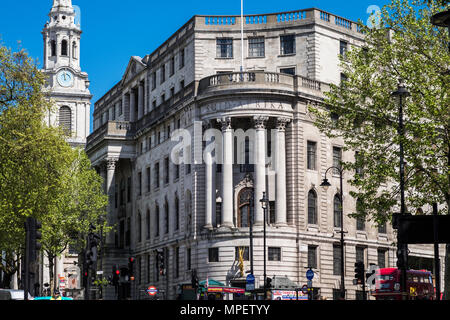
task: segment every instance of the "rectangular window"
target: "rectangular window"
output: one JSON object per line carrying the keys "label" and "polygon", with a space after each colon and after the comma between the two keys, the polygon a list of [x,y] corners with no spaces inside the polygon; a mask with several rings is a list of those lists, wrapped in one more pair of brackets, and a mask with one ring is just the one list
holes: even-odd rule
{"label": "rectangular window", "polygon": [[238,261],[239,261],[239,249],[243,250],[243,260],[245,261],[249,261],[249,247],[245,246],[246,247],[235,247],[235,260]]}
{"label": "rectangular window", "polygon": [[268,247],[268,261],[281,261],[281,248],[279,247]]}
{"label": "rectangular window", "polygon": [[175,72],[175,57],[172,57],[170,63],[170,76],[173,76]]}
{"label": "rectangular window", "polygon": [[221,39],[217,39],[216,47],[217,51],[217,57],[220,58],[233,58],[233,39],[229,38],[219,38]]}
{"label": "rectangular window", "polygon": [[357,245],[356,250],[356,262],[363,262],[363,264],[365,260],[364,259],[365,248],[363,247],[358,247]]}
{"label": "rectangular window", "polygon": [[180,69],[182,69],[185,65],[185,48],[183,48],[180,53]]}
{"label": "rectangular window", "polygon": [[219,262],[219,248],[209,248],[208,253],[208,262]]}
{"label": "rectangular window", "polygon": [[140,171],[138,174],[138,195],[140,196],[142,193],[142,174]]}
{"label": "rectangular window", "polygon": [[156,72],[153,72],[152,75],[152,90],[156,89],[156,81],[157,83],[156,78]]}
{"label": "rectangular window", "polygon": [[339,245],[333,245],[333,275],[341,275],[341,256],[342,258],[341,251],[341,246]]}
{"label": "rectangular window", "polygon": [[387,232],[387,227],[386,222],[384,222],[379,225],[378,226],[378,233],[386,234]]}
{"label": "rectangular window", "polygon": [[169,159],[167,156],[164,160],[164,180],[165,184],[168,184],[169,182]]}
{"label": "rectangular window", "polygon": [[265,55],[265,41],[264,37],[254,37],[248,39],[249,51],[249,57],[264,57]]}
{"label": "rectangular window", "polygon": [[378,267],[381,268],[386,268],[386,254],[387,250],[385,249],[379,249],[377,250],[378,256]]}
{"label": "rectangular window", "polygon": [[157,237],[159,236],[160,222],[159,224],[160,220],[160,216],[159,207],[158,204],[155,208],[155,220],[156,218],[155,225],[155,236]]}
{"label": "rectangular window", "polygon": [[313,268],[317,268],[317,246],[308,246],[308,263],[307,267]]}
{"label": "rectangular window", "polygon": [[150,192],[151,190],[151,171],[150,167],[148,167],[146,168],[146,172],[147,188],[147,192]]}
{"label": "rectangular window", "polygon": [[340,40],[340,55],[345,56],[345,53],[346,55],[348,45],[346,41]]}
{"label": "rectangular window", "polygon": [[186,81],[182,80],[180,82],[180,90],[184,90],[185,86],[185,82]]}
{"label": "rectangular window", "polygon": [[[339,147],[333,147],[333,167],[335,167],[341,169],[342,153],[342,149]],[[337,169],[333,169],[333,174],[338,175],[339,175],[339,170]]]}
{"label": "rectangular window", "polygon": [[361,153],[362,152],[355,151],[355,163],[356,167],[355,171],[356,175],[363,179],[364,176],[363,164],[364,162],[363,157]]}
{"label": "rectangular window", "polygon": [[160,172],[159,167],[159,163],[158,161],[155,165],[154,169],[155,171],[155,187],[158,188],[159,188],[159,170]]}
{"label": "rectangular window", "polygon": [[292,75],[295,75],[296,74],[295,67],[291,67],[289,68],[280,68],[280,73]]}
{"label": "rectangular window", "polygon": [[317,146],[316,142],[308,141],[307,144],[307,169],[312,170],[316,170],[316,150]]}
{"label": "rectangular window", "polygon": [[175,250],[175,265],[174,272],[175,270],[174,274],[176,279],[177,278],[179,277],[179,247],[176,247]]}
{"label": "rectangular window", "polygon": [[295,35],[283,35],[285,36],[280,36],[281,48],[281,55],[295,54],[296,52],[296,44]]}
{"label": "rectangular window", "polygon": [[356,220],[356,224],[357,230],[362,231],[366,230],[365,229],[365,218],[363,217],[357,217]]}
{"label": "rectangular window", "polygon": [[187,270],[191,270],[191,248],[187,248],[186,251],[186,268]]}

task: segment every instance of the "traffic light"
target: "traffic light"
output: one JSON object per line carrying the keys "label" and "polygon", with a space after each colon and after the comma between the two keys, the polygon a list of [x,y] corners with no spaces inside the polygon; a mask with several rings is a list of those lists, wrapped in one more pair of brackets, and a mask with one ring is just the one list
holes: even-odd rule
{"label": "traffic light", "polygon": [[163,276],[164,274],[165,276],[165,261],[164,252],[163,250],[159,251],[158,249],[157,254],[157,264],[159,268],[159,274]]}
{"label": "traffic light", "polygon": [[129,257],[128,262],[128,269],[130,280],[133,281],[135,280],[134,275],[134,269],[135,257]]}
{"label": "traffic light", "polygon": [[365,274],[365,270],[364,263],[360,261],[355,263],[355,270],[354,268],[355,274],[355,279],[357,279],[357,283],[359,284],[363,284],[364,282]]}
{"label": "traffic light", "polygon": [[193,270],[192,271],[191,282],[193,289],[198,288],[199,284],[198,278],[197,275],[196,269],[195,269]]}
{"label": "traffic light", "polygon": [[271,281],[272,283],[272,279],[268,277],[266,279],[266,289],[270,289],[272,286]]}
{"label": "traffic light", "polygon": [[112,284],[115,286],[117,286],[119,282],[120,275],[120,271],[117,265],[113,265],[112,268],[112,274],[113,272],[112,279]]}

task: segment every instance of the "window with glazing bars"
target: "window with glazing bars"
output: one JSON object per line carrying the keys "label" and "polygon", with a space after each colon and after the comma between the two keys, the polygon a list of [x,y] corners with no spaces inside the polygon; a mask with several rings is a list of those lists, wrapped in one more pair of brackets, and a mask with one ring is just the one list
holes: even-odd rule
{"label": "window with glazing bars", "polygon": [[222,39],[217,39],[217,57],[220,58],[232,58],[233,56],[233,39],[229,38],[220,38]]}
{"label": "window with glazing bars", "polygon": [[283,35],[285,36],[280,36],[281,46],[281,55],[294,54],[295,54],[296,50],[295,49],[295,35]]}
{"label": "window with glazing bars", "polygon": [[249,57],[264,57],[265,55],[265,41],[264,37],[253,37],[255,38],[250,38],[248,39],[249,51]]}

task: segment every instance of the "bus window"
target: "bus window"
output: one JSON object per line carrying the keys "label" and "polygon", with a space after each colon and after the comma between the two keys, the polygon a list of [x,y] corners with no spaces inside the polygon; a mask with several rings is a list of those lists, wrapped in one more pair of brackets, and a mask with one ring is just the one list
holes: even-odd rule
{"label": "bus window", "polygon": [[415,283],[419,282],[419,278],[416,276],[413,277],[413,282],[417,282]]}

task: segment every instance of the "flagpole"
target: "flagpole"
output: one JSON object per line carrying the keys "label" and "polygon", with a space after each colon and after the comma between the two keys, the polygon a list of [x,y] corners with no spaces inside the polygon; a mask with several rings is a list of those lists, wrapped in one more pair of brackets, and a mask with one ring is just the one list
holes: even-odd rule
{"label": "flagpole", "polygon": [[244,9],[243,4],[243,0],[241,0],[241,70],[239,71],[243,72],[244,70],[244,31],[243,33],[244,27],[244,17],[243,13]]}

